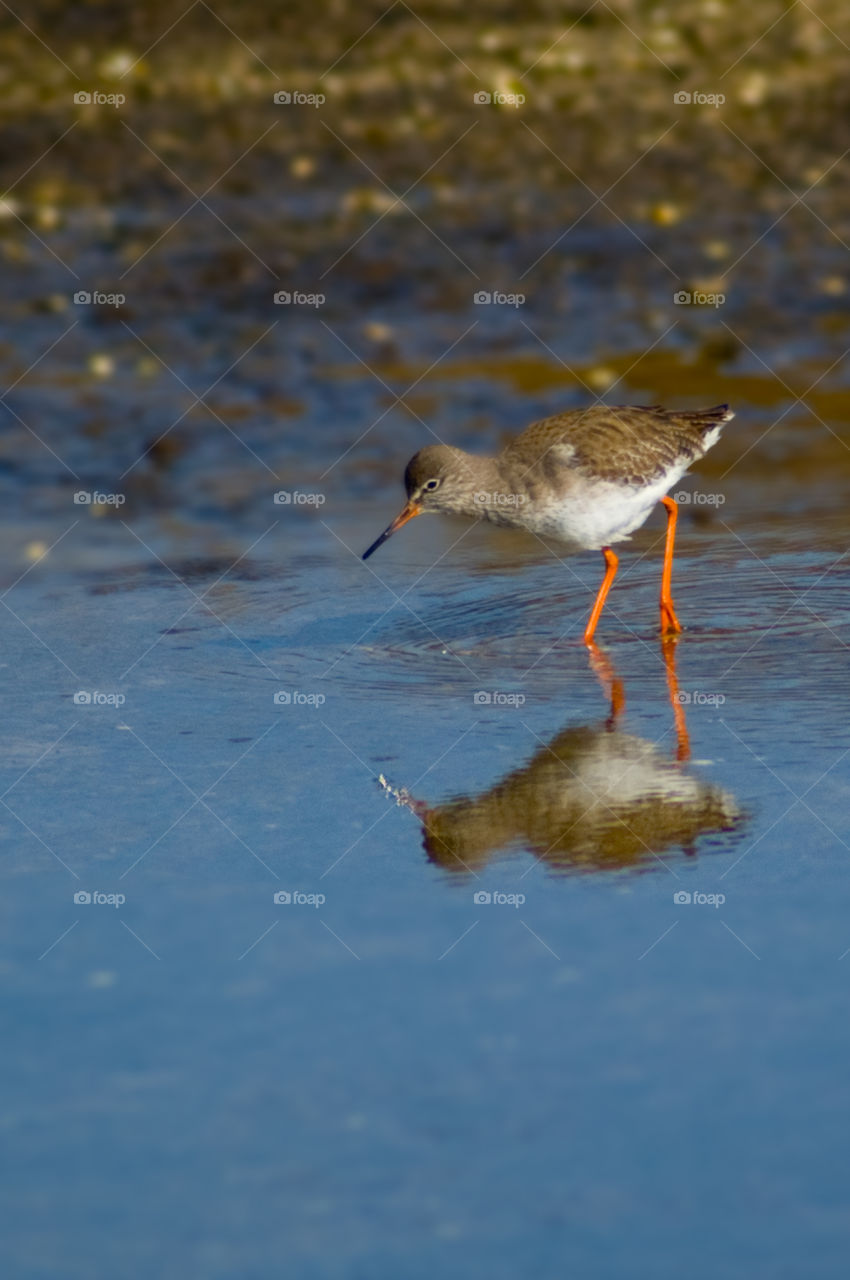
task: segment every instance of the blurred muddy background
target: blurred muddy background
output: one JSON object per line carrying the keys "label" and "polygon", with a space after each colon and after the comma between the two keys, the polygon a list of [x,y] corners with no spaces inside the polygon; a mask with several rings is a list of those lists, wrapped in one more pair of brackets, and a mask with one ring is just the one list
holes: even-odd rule
{"label": "blurred muddy background", "polygon": [[[848,210],[845,152],[850,142],[846,15],[839,4],[731,7],[714,0],[676,6],[530,5],[519,20],[509,5],[457,14],[453,5],[329,5],[320,22],[302,5],[275,6],[143,5],[131,15],[100,4],[33,6],[28,25],[3,18],[2,246],[6,287],[3,514],[10,551],[21,564],[50,530],[67,527],[69,490],[83,484],[127,493],[122,515],[178,554],[229,554],[270,523],[269,493],[281,485],[319,486],[335,509],[356,512],[423,440],[422,419],[446,438],[484,448],[549,410],[616,389],[615,398],[691,402],[726,399],[747,412],[700,472],[722,485],[742,530],[778,521],[789,503],[825,536],[840,518],[847,478]],[[55,558],[145,559],[131,536],[92,527],[90,510]],[[522,307],[473,305],[479,290],[526,295]],[[277,290],[325,295],[323,305],[274,306]],[[726,297],[723,305],[673,305],[681,291]],[[125,296],[122,305],[74,304],[79,291]],[[480,92],[526,97],[521,105],[474,102]],[[120,105],[75,102],[75,94],[123,95]],[[325,98],[324,103],[275,104],[277,92]],[[674,102],[682,93],[726,98],[722,105]],[[309,507],[285,513],[291,525],[316,517]],[[275,557],[281,545],[272,534],[261,552]]]}
{"label": "blurred muddy background", "polygon": [[[12,1156],[3,1179],[9,1276],[491,1277],[843,1276],[848,1244],[846,1118],[848,891],[847,494],[850,477],[850,21],[841,1],[527,4],[57,3],[0,10],[0,364],[3,689],[5,695],[3,977],[10,1000],[3,1121]],[[531,538],[419,520],[365,566],[357,558],[400,507],[404,462],[434,436],[485,453],[535,418],[596,399],[692,406],[729,401],[738,416],[683,488],[675,598],[687,630],[675,652],[692,756],[684,755],[654,630],[663,521],[655,516],[628,548],[599,635],[626,690],[620,720],[578,641],[600,573],[596,555],[561,561]],[[122,894],[119,907],[74,897]]]}

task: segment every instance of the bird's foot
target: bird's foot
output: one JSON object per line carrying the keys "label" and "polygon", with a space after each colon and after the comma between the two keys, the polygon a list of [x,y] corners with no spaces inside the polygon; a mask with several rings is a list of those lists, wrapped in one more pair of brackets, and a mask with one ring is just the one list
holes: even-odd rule
{"label": "bird's foot", "polygon": [[660,607],[660,623],[662,636],[676,635],[682,633],[683,628],[677,617],[671,601],[662,600]]}

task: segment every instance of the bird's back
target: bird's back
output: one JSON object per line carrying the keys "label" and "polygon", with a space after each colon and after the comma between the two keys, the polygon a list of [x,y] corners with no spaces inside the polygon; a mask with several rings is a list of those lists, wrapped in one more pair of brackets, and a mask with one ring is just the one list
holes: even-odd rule
{"label": "bird's back", "polygon": [[599,406],[569,411],[533,423],[503,450],[499,458],[506,472],[519,476],[553,479],[564,467],[587,478],[632,487],[648,486],[674,470],[683,472],[718,440],[723,424],[734,416],[726,404],[698,411],[672,411],[659,406]]}

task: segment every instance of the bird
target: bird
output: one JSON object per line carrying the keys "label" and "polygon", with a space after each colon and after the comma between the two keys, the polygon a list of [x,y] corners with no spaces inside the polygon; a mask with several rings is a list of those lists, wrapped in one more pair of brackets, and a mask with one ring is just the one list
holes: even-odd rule
{"label": "bird", "polygon": [[445,444],[428,445],[412,456],[403,475],[408,500],[400,513],[362,555],[364,561],[412,518],[427,512],[460,515],[562,541],[571,549],[602,550],[604,575],[583,634],[584,643],[592,646],[600,616],[620,563],[611,546],[627,540],[660,502],[668,513],[660,597],[661,635],[670,636],[683,631],[672,601],[671,578],[678,505],[668,491],[719,439],[723,426],[735,416],[726,403],[702,410],[670,410],[658,405],[601,405],[571,410],[532,423],[496,456],[478,456]]}
{"label": "bird", "polygon": [[428,805],[394,789],[382,777],[381,786],[414,812],[422,823],[423,845],[430,861],[450,872],[479,872],[495,856],[523,847],[553,871],[618,871],[667,865],[663,856],[677,847],[692,855],[703,837],[713,837],[711,844],[740,833],[747,817],[731,793],[682,767],[649,740],[608,725],[571,725],[542,746],[530,759],[480,793],[459,794],[438,805]]}

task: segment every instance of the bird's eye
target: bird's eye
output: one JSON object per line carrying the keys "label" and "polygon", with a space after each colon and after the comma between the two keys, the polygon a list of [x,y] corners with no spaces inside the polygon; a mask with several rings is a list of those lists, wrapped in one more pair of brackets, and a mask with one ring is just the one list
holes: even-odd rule
{"label": "bird's eye", "polygon": [[439,488],[441,481],[439,478],[431,478],[423,486],[423,490],[432,492]]}

